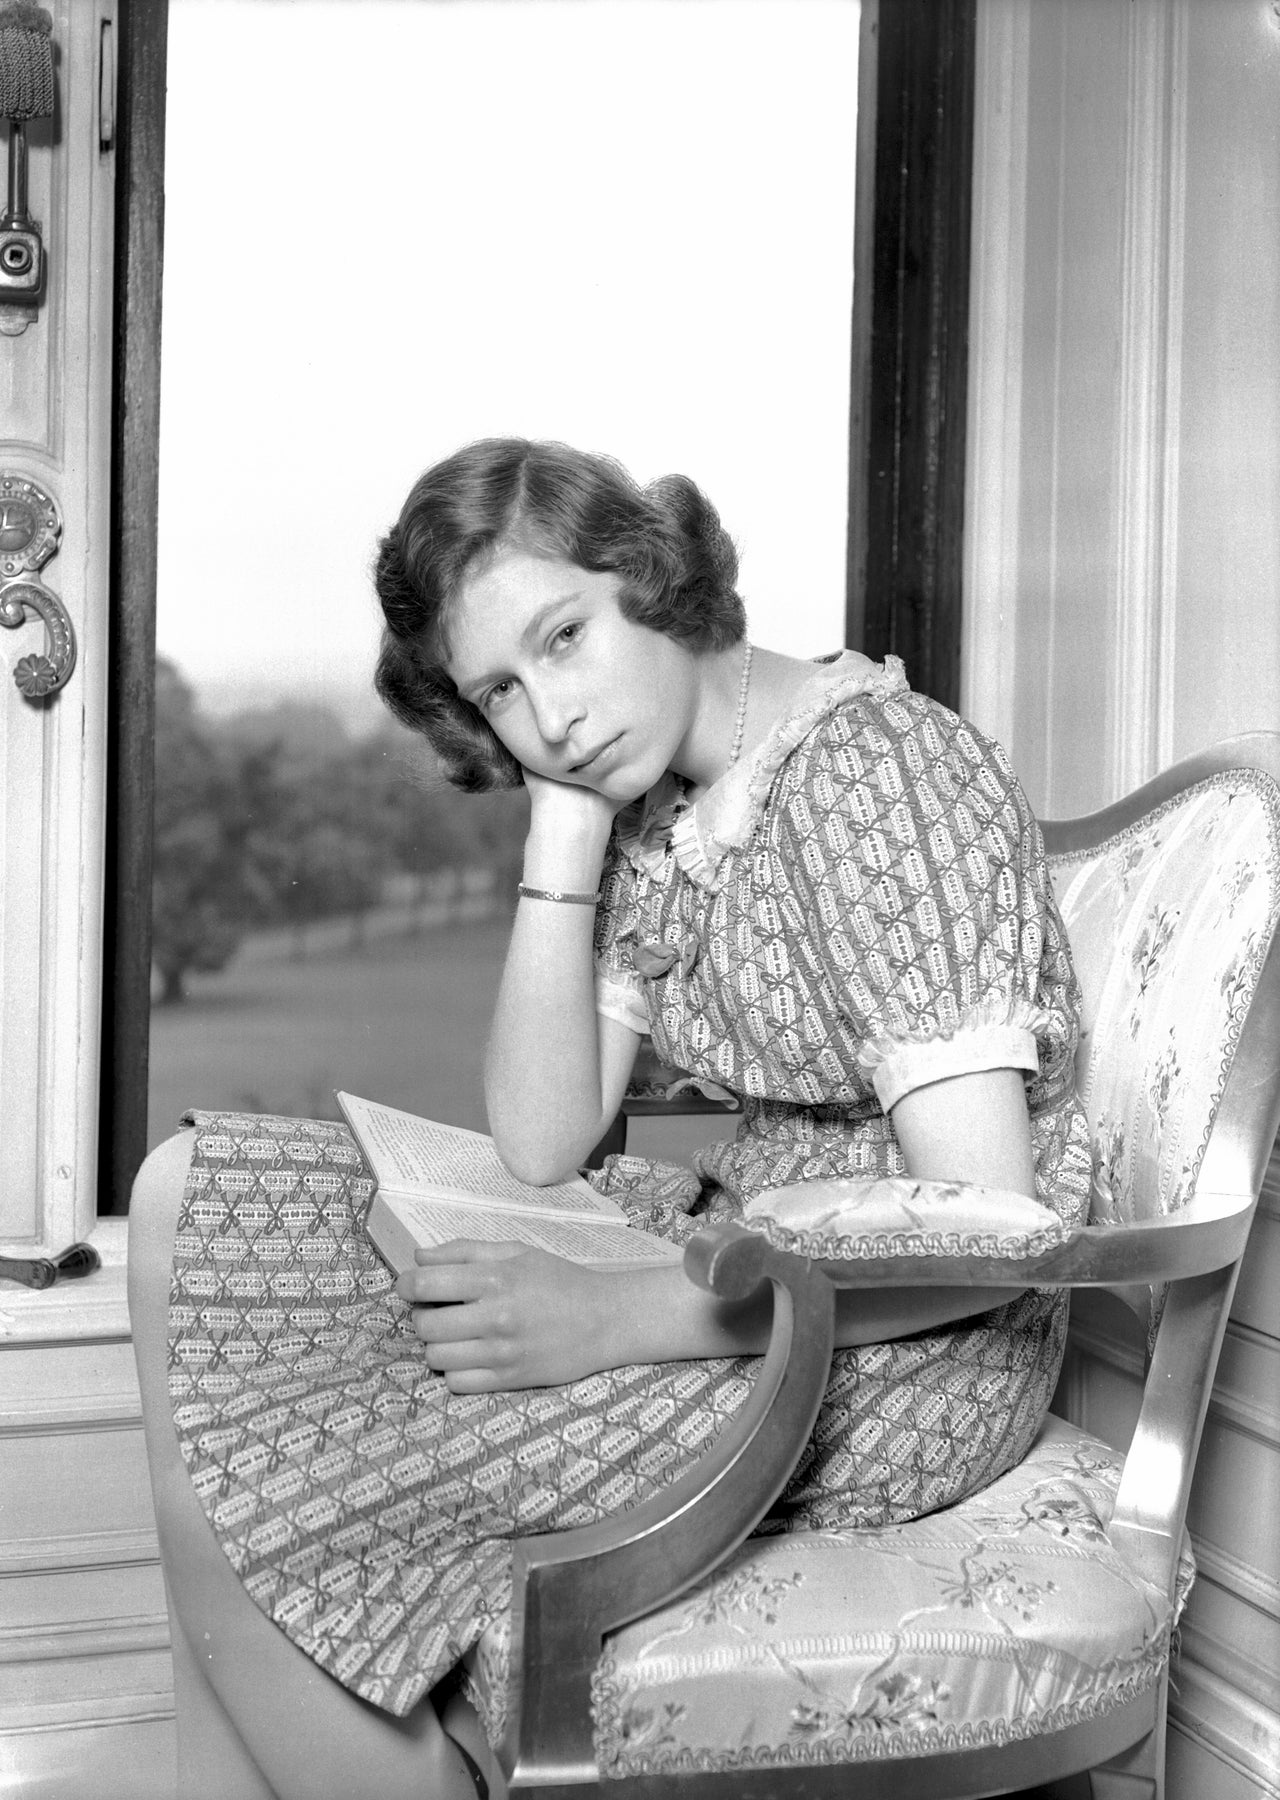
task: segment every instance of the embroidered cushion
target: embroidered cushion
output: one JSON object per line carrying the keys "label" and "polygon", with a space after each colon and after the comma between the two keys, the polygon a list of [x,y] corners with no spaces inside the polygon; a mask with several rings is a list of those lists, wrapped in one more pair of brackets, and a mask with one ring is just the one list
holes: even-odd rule
{"label": "embroidered cushion", "polygon": [[[1051,1415],[1029,1456],[1015,1469],[954,1507],[910,1523],[864,1531],[816,1532],[750,1539],[713,1577],[665,1608],[608,1638],[592,1684],[596,1747],[603,1776],[616,1778],[688,1769],[724,1770],[913,1756],[1006,1741],[1072,1725],[1125,1703],[1159,1678],[1193,1569],[1185,1546],[1175,1604],[1130,1572],[1106,1538],[1122,1460],[1107,1446]],[[469,1666],[469,1689],[494,1743],[501,1733],[506,1686],[506,1621],[487,1630]]]}

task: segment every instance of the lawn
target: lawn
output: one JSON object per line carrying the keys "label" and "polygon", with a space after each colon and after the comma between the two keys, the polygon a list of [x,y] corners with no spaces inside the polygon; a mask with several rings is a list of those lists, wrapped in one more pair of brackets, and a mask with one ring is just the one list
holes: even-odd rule
{"label": "lawn", "polygon": [[[219,975],[190,977],[188,1000],[152,1010],[149,1101],[149,1148],[169,1135],[186,1107],[231,1108],[309,1117],[338,1117],[331,1093],[336,1087],[457,1125],[487,1130],[481,1079],[483,1052],[510,925],[500,918],[428,928],[417,935],[373,940],[366,948],[313,953],[304,959],[236,960]],[[733,1120],[696,1118],[633,1121],[628,1148],[683,1160],[699,1144],[732,1132]]]}
{"label": "lawn", "polygon": [[433,928],[415,936],[376,940],[363,949],[311,954],[305,959],[237,960],[217,976],[191,976],[187,1001],[152,1010],[149,1099],[149,1147],[167,1137],[186,1107],[234,1108],[312,1117],[338,1117],[331,1091],[340,1088],[456,1124],[485,1129],[481,1076],[484,1043],[497,989],[509,925],[503,918]]}

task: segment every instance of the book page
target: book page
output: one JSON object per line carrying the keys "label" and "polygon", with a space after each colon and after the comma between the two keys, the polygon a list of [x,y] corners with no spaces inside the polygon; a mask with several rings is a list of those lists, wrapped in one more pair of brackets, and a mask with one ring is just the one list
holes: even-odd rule
{"label": "book page", "polygon": [[580,1178],[537,1188],[517,1180],[503,1165],[490,1138],[464,1128],[448,1126],[344,1093],[335,1096],[381,1187],[401,1191],[430,1189],[481,1204],[517,1207],[523,1212],[535,1210],[556,1215],[571,1214],[621,1220],[622,1210]]}
{"label": "book page", "polygon": [[[670,1242],[607,1220],[551,1217],[529,1213],[512,1214],[452,1205],[446,1200],[381,1193],[370,1216],[369,1229],[375,1241],[390,1235],[379,1230],[379,1205],[405,1225],[412,1238],[423,1245],[444,1243],[456,1238],[520,1242],[579,1263],[638,1264],[672,1263],[681,1260],[682,1251]],[[411,1255],[405,1255],[405,1242],[397,1232],[394,1251],[390,1240],[384,1247],[397,1267],[411,1265]]]}

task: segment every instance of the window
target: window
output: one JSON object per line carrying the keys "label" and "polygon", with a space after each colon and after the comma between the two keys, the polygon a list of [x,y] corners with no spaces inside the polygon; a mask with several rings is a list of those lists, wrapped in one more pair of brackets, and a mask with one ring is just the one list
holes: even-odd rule
{"label": "window", "polygon": [[[972,107],[973,0],[944,0],[923,10],[914,0],[862,0],[858,107],[858,279],[854,297],[847,637],[874,655],[893,649],[949,655],[959,600],[958,522],[964,481],[962,432],[967,254],[963,213],[966,133]],[[152,645],[154,630],[154,437],[163,177],[166,0],[136,0],[122,21],[121,150],[125,211],[117,261],[116,495],[112,542],[118,568],[111,638],[117,658],[109,719],[115,731],[107,844],[107,949],[103,1045],[103,1204],[122,1210],[146,1140],[145,1096],[138,1078],[147,1056]],[[350,347],[376,331],[375,301],[329,299],[332,337]],[[944,526],[928,549],[925,588],[898,560],[913,517]],[[715,468],[671,445],[717,492],[730,516],[735,505]],[[767,345],[752,344],[738,373],[748,392],[771,355]],[[246,210],[244,197],[222,188],[215,223]],[[480,6],[496,19],[522,9],[469,0],[437,10],[456,13]],[[237,463],[218,470],[218,497],[236,495]],[[836,83],[842,114],[853,107],[853,67]],[[708,9],[728,21],[758,10],[738,0]],[[216,166],[224,135],[220,116],[209,124],[209,155]],[[247,280],[226,304],[243,312],[255,302]],[[612,0],[583,0],[560,10],[581,14]],[[643,469],[645,451],[617,441],[616,447]],[[29,1062],[8,1069],[12,1082],[30,1081]],[[291,7],[261,0],[256,12],[287,14]],[[100,764],[85,763],[89,788],[102,777]],[[864,602],[868,586],[880,600],[874,618]],[[789,24],[804,8],[773,8]],[[947,233],[930,231],[946,208]],[[374,528],[386,518],[380,490]],[[232,546],[209,540],[232,561]]]}
{"label": "window", "polygon": [[[171,964],[190,953],[189,1002],[154,1011],[149,1139],[158,1142],[187,1103],[329,1113],[335,1084],[482,1127],[477,1063],[505,935],[506,877],[492,893],[499,917],[484,924],[486,855],[417,843],[359,888],[361,794],[350,778],[380,720],[369,686],[378,632],[367,572],[375,541],[419,469],[473,436],[513,432],[611,450],[644,478],[678,467],[703,483],[742,545],[742,581],[757,642],[814,654],[844,642],[858,11],[854,0],[537,0],[404,5],[392,0],[170,0],[158,638],[161,658],[158,870],[164,888],[157,926]],[[234,888],[195,790],[216,749],[243,781],[220,804],[258,815],[260,879]],[[226,134],[226,95],[239,89],[258,127]],[[379,107],[352,132],[343,124],[348,96],[377,92]],[[210,258],[211,221],[233,218],[225,257]],[[268,775],[295,794],[293,814],[262,797]],[[476,922],[402,934],[451,908]],[[419,837],[450,830],[428,795]],[[344,783],[354,812],[335,811]]]}

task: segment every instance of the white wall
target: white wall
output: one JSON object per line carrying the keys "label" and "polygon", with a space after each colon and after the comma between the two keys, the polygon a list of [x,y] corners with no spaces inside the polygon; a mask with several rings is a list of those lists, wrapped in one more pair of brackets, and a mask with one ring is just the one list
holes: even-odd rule
{"label": "white wall", "polygon": [[1280,16],[1254,0],[983,0],[980,26],[971,444],[964,706],[1006,743],[1041,812],[1066,816],[1103,805],[1181,755],[1236,732],[1280,725]]}
{"label": "white wall", "polygon": [[[1005,742],[1042,816],[1071,816],[1100,807],[1180,757],[1242,730],[1280,729],[1280,13],[1260,0],[979,0],[975,221],[964,666],[964,710]],[[1201,1570],[1185,1622],[1170,1707],[1169,1800],[1256,1800],[1275,1795],[1280,1759],[1280,1547],[1280,1311],[1280,1157],[1273,1156],[1220,1364],[1189,1514]],[[1118,1341],[1074,1331],[1073,1389],[1083,1422],[1107,1435],[1123,1434],[1140,1370]]]}

